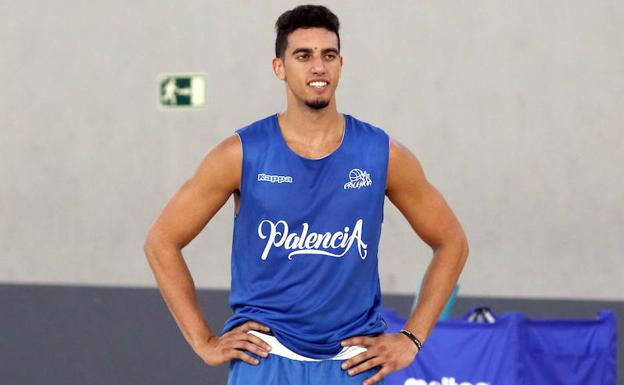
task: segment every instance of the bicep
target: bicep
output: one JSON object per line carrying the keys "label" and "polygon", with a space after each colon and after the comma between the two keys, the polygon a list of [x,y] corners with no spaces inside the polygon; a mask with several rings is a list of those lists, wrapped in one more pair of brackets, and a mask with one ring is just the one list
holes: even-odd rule
{"label": "bicep", "polygon": [[446,243],[463,236],[463,231],[457,219],[440,192],[426,179],[423,169],[416,157],[405,147],[395,140],[391,139],[386,191],[386,195],[405,217],[415,232],[430,246],[435,249]]}
{"label": "bicep", "polygon": [[242,149],[237,135],[233,135],[217,145],[206,154],[192,176],[186,181],[182,185],[169,200],[159,216],[152,225],[148,238],[156,238],[160,242],[164,242],[183,248],[194,239],[229,198],[231,194],[239,188],[242,160]]}

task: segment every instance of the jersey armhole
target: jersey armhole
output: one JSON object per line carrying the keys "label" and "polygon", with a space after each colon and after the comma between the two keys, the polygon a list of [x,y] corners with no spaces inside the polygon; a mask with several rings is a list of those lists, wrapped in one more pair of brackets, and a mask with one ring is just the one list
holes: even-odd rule
{"label": "jersey armhole", "polygon": [[244,206],[244,201],[243,196],[246,189],[244,188],[245,174],[245,151],[242,137],[238,129],[235,133],[238,137],[241,144],[241,152],[242,156],[241,163],[241,167],[239,189],[239,207],[238,212],[234,212],[234,218],[235,220],[239,217]]}
{"label": "jersey armhole", "polygon": [[387,142],[386,154],[385,159],[385,169],[383,185],[383,191],[381,199],[382,199],[381,206],[381,222],[383,223],[384,219],[385,203],[386,199],[387,185],[387,179],[389,167],[390,166],[389,162],[391,142],[391,138],[388,134],[384,132],[385,139]]}

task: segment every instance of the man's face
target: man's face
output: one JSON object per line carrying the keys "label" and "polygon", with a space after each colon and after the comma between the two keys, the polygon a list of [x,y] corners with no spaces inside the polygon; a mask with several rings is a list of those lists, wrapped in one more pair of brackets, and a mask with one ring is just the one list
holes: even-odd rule
{"label": "man's face", "polygon": [[278,78],[286,82],[289,97],[293,97],[313,109],[321,109],[326,107],[333,98],[340,77],[342,65],[342,58],[339,54],[338,45],[338,39],[335,33],[323,28],[310,28],[304,29],[300,28],[288,35],[288,42],[283,59],[277,57],[273,63],[275,72]]}

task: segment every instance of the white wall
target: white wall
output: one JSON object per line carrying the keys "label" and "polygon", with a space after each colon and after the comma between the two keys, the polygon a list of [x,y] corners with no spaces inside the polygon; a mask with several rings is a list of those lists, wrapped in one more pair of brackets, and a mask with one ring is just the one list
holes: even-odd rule
{"label": "white wall", "polygon": [[[624,3],[615,1],[482,1],[394,1],[381,10],[377,1],[336,1],[324,3],[340,17],[345,66],[338,94],[339,109],[381,127],[410,148],[421,161],[430,180],[444,194],[469,236],[471,255],[461,280],[461,294],[479,296],[623,299],[624,180],[620,168],[624,161]],[[139,1],[80,2],[76,1],[40,2],[1,2],[0,95],[0,282],[151,286],[156,285],[141,248],[148,228],[168,199],[194,171],[205,152],[240,126],[285,108],[284,86],[271,73],[275,19],[296,2],[190,1],[182,3]],[[384,292],[414,292],[432,251],[415,236],[399,212],[388,201],[380,251],[380,273]],[[198,287],[229,288],[229,260],[233,205],[231,201],[184,251]],[[163,112],[157,106],[157,75],[168,72],[206,72],[208,106],[201,111]]]}

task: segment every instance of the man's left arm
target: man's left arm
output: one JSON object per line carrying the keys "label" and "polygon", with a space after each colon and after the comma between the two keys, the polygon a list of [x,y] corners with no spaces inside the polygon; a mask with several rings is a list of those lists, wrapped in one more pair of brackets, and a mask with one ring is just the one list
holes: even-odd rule
{"label": "man's left arm", "polygon": [[[433,249],[433,257],[425,274],[417,305],[404,327],[418,338],[424,344],[439,317],[455,286],[468,256],[468,244],[462,227],[443,197],[437,189],[427,181],[419,161],[408,149],[395,140],[391,138],[386,188],[386,195],[405,217],[417,235]],[[381,366],[381,370],[365,381],[364,385],[374,384],[391,372],[401,369],[411,364],[418,351],[416,345],[406,336],[400,333],[383,334],[376,337],[356,336],[342,341],[342,345],[362,345],[367,347],[367,351],[349,359],[342,365],[343,369],[349,369],[349,374],[353,375],[377,366]]]}

